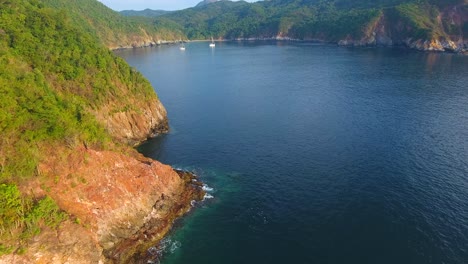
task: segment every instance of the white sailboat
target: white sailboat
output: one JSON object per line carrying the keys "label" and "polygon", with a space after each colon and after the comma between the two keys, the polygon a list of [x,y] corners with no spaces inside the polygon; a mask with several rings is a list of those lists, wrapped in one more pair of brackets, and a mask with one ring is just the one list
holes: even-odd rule
{"label": "white sailboat", "polygon": [[210,42],[209,47],[214,48],[215,46],[215,44],[213,39],[211,36],[211,44]]}
{"label": "white sailboat", "polygon": [[180,50],[185,51],[186,47],[185,49],[185,45],[182,44],[180,47]]}

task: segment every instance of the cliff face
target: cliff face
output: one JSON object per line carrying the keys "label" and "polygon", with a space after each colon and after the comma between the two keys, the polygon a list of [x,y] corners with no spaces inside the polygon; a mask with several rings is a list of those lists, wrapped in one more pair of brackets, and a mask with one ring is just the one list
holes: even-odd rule
{"label": "cliff face", "polygon": [[131,145],[134,145],[157,135],[158,134],[167,132],[169,128],[168,124],[167,113],[164,107],[157,97],[143,102],[136,99],[132,106],[137,109],[128,109],[120,111],[114,111],[116,102],[108,104],[96,111],[94,113],[98,121],[104,125],[109,133],[116,139],[121,142]]}
{"label": "cliff face", "polygon": [[468,52],[468,36],[465,28],[468,23],[468,9],[466,4],[447,7],[441,11],[434,19],[431,30],[431,35],[421,37],[414,24],[402,17],[395,14],[394,10],[387,10],[381,13],[378,19],[368,25],[361,38],[356,39],[349,35],[338,42],[339,45],[348,46],[405,46],[414,49],[424,51],[444,51],[464,53]]}
{"label": "cliff face", "polygon": [[191,200],[200,200],[203,196],[203,191],[198,186],[193,184],[191,175],[175,171],[170,167],[131,151],[127,154],[105,151],[97,151],[80,147],[64,157],[59,152],[42,163],[39,168],[42,180],[31,181],[23,187],[24,191],[39,196],[50,195],[60,207],[72,216],[72,220],[62,223],[58,230],[47,230],[31,241],[25,254],[21,255],[9,255],[0,257],[0,263],[97,263],[101,262],[118,263],[133,263],[145,257],[147,249],[163,237],[170,228],[175,218],[180,216],[190,209]]}
{"label": "cliff face", "polygon": [[[150,84],[144,77],[102,45],[103,39],[92,33],[96,28],[75,22],[97,11],[93,8],[101,4],[95,0],[79,1],[49,0],[32,1],[16,0],[2,3],[0,22],[0,130],[2,134],[0,141],[0,222],[0,263],[127,263],[158,241],[170,228],[174,219],[189,210],[192,200],[198,200],[203,195],[201,189],[194,185],[190,175],[175,172],[171,167],[143,157],[127,144],[133,145],[168,129],[166,112]],[[111,24],[101,36],[114,36],[108,29],[123,28],[118,34],[125,34],[134,27],[123,21],[109,19]],[[111,18],[116,14],[105,9],[101,15]],[[96,19],[106,20],[101,17],[98,9]]]}
{"label": "cliff face", "polygon": [[105,45],[111,50],[128,49],[135,48],[150,47],[160,45],[177,43],[182,40],[187,38],[180,33],[179,35],[174,34],[173,36],[169,29],[167,35],[148,32],[144,29],[139,29],[138,33],[126,35],[122,34],[116,34],[104,40]]}
{"label": "cliff face", "polygon": [[120,38],[117,40],[106,44],[109,49],[113,50],[128,49],[137,48],[150,47],[167,44],[172,44],[179,43],[179,40],[169,40],[149,37],[141,36],[136,36],[130,39],[124,39]]}

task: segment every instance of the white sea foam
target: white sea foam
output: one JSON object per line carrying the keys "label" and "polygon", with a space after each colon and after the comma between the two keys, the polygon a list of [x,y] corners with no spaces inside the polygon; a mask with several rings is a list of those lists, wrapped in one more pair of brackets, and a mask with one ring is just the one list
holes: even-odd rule
{"label": "white sea foam", "polygon": [[182,242],[177,241],[173,241],[175,242],[171,243],[169,250],[170,253],[174,253],[179,247],[180,249],[181,243]]}
{"label": "white sea foam", "polygon": [[195,200],[191,200],[190,205],[191,203],[191,207],[194,207],[196,203],[196,201]]}
{"label": "white sea foam", "polygon": [[207,199],[211,199],[215,197],[211,195],[207,193],[206,193],[203,198],[203,202],[204,201]]}
{"label": "white sea foam", "polygon": [[164,238],[159,244],[157,248],[156,247],[152,247],[149,251],[152,255],[155,255],[154,253],[159,256],[166,253],[170,253],[170,254],[174,253],[177,249],[181,247],[181,242],[176,240],[172,240],[171,238]]}
{"label": "white sea foam", "polygon": [[208,192],[212,192],[214,189],[213,188],[208,186],[209,185],[204,184],[202,187],[203,191]]}
{"label": "white sea foam", "polygon": [[154,256],[158,255],[159,251],[156,247],[151,247],[148,249],[148,253],[149,253]]}

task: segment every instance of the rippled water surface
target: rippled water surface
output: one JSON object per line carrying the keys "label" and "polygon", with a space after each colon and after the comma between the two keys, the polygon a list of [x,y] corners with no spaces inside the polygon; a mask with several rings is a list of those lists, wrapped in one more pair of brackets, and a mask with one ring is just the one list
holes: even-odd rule
{"label": "rippled water surface", "polygon": [[247,43],[227,42],[210,49],[207,43],[188,43],[184,52],[175,46],[119,51],[118,54],[139,70],[151,81],[168,111],[171,129],[169,134],[150,141],[140,148],[144,154],[177,167],[196,171],[206,183],[214,189],[210,194],[215,197],[206,201],[179,222],[167,241],[169,246],[162,263],[468,263],[468,56],[416,52],[396,49],[351,49],[303,43]]}

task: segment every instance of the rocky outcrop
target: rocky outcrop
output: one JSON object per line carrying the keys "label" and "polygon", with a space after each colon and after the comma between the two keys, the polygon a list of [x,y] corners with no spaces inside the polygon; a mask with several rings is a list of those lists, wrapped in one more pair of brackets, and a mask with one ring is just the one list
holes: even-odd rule
{"label": "rocky outcrop", "polygon": [[114,50],[128,49],[137,48],[150,47],[163,45],[180,43],[182,41],[168,40],[164,40],[149,38],[137,38],[132,40],[119,42],[118,44],[109,44],[108,47],[109,49]]}
{"label": "rocky outcrop", "polygon": [[461,30],[468,21],[468,15],[464,11],[467,6],[461,5],[447,8],[441,12],[437,20],[437,29],[438,35],[427,39],[416,38],[411,25],[401,20],[397,19],[393,16],[391,11],[381,12],[380,16],[367,26],[361,38],[356,39],[349,35],[345,38],[338,41],[338,45],[343,46],[405,46],[409,48],[424,51],[443,51],[461,53],[466,53],[468,50],[468,40],[462,31],[452,32],[448,32],[447,27],[460,28]]}
{"label": "rocky outcrop", "polygon": [[58,154],[51,157],[40,166],[39,171],[45,180],[34,181],[23,187],[24,191],[39,196],[49,195],[58,203],[60,207],[72,216],[72,220],[62,223],[58,230],[46,230],[31,241],[25,254],[4,256],[0,258],[0,263],[137,263],[146,257],[148,248],[158,242],[171,228],[173,221],[191,208],[191,200],[201,200],[204,194],[200,186],[196,185],[191,174],[175,171],[169,166],[144,157],[134,151],[124,154],[108,151],[97,151],[80,147],[65,157]]}
{"label": "rocky outcrop", "polygon": [[113,137],[119,141],[130,145],[134,145],[153,137],[161,133],[166,133],[169,129],[166,110],[157,97],[145,102],[135,101],[132,104],[132,108],[118,110],[116,111],[115,103],[110,103],[96,111],[94,113],[98,121],[102,123]]}
{"label": "rocky outcrop", "polygon": [[[2,16],[0,24],[18,16],[42,18],[26,23],[8,23],[0,31],[1,51],[9,60],[1,65],[1,82],[16,80],[9,89],[1,89],[2,98],[11,103],[6,111],[12,114],[0,119],[4,139],[0,143],[0,165],[1,183],[7,182],[13,189],[14,210],[4,202],[0,211],[0,263],[98,263],[103,262],[126,263],[140,252],[146,252],[146,245],[156,243],[170,228],[175,218],[190,210],[192,200],[199,200],[203,194],[202,189],[193,184],[190,174],[175,172],[171,167],[146,158],[126,144],[133,145],[168,130],[167,113],[148,81],[139,73],[98,43],[130,43],[135,46],[150,39],[171,38],[171,32],[160,32],[150,26],[144,27],[123,18],[97,1],[41,1],[33,5],[26,0],[14,0],[2,4],[2,11],[9,16]],[[32,53],[46,50],[53,54],[42,61]],[[20,36],[31,36],[13,45],[7,39],[16,39]],[[58,213],[57,204],[66,214]],[[66,14],[65,20],[63,10],[75,10]],[[23,83],[24,76],[30,76]]]}
{"label": "rocky outcrop", "polygon": [[435,39],[419,39],[407,38],[403,40],[395,40],[391,38],[385,34],[379,34],[373,31],[370,36],[366,36],[358,40],[354,40],[353,38],[349,37],[345,39],[338,41],[338,45],[343,46],[352,46],[356,47],[369,46],[405,46],[412,49],[423,51],[436,51],[443,52],[466,53],[468,50],[468,42],[455,42],[449,39],[442,37]]}
{"label": "rocky outcrop", "polygon": [[107,47],[112,50],[127,49],[136,48],[149,47],[167,44],[173,44],[179,42],[182,38],[186,38],[181,35],[177,37],[177,34],[169,34],[172,35],[168,40],[158,34],[148,32],[145,28],[141,28],[137,31],[130,35],[124,34],[116,34],[111,38],[109,38],[104,41]]}
{"label": "rocky outcrop", "polygon": [[443,39],[421,40],[421,39],[413,41],[412,39],[407,39],[404,44],[413,49],[415,49],[423,51],[442,51],[459,52],[463,52],[464,47],[458,45],[454,42],[453,41],[442,38]]}

